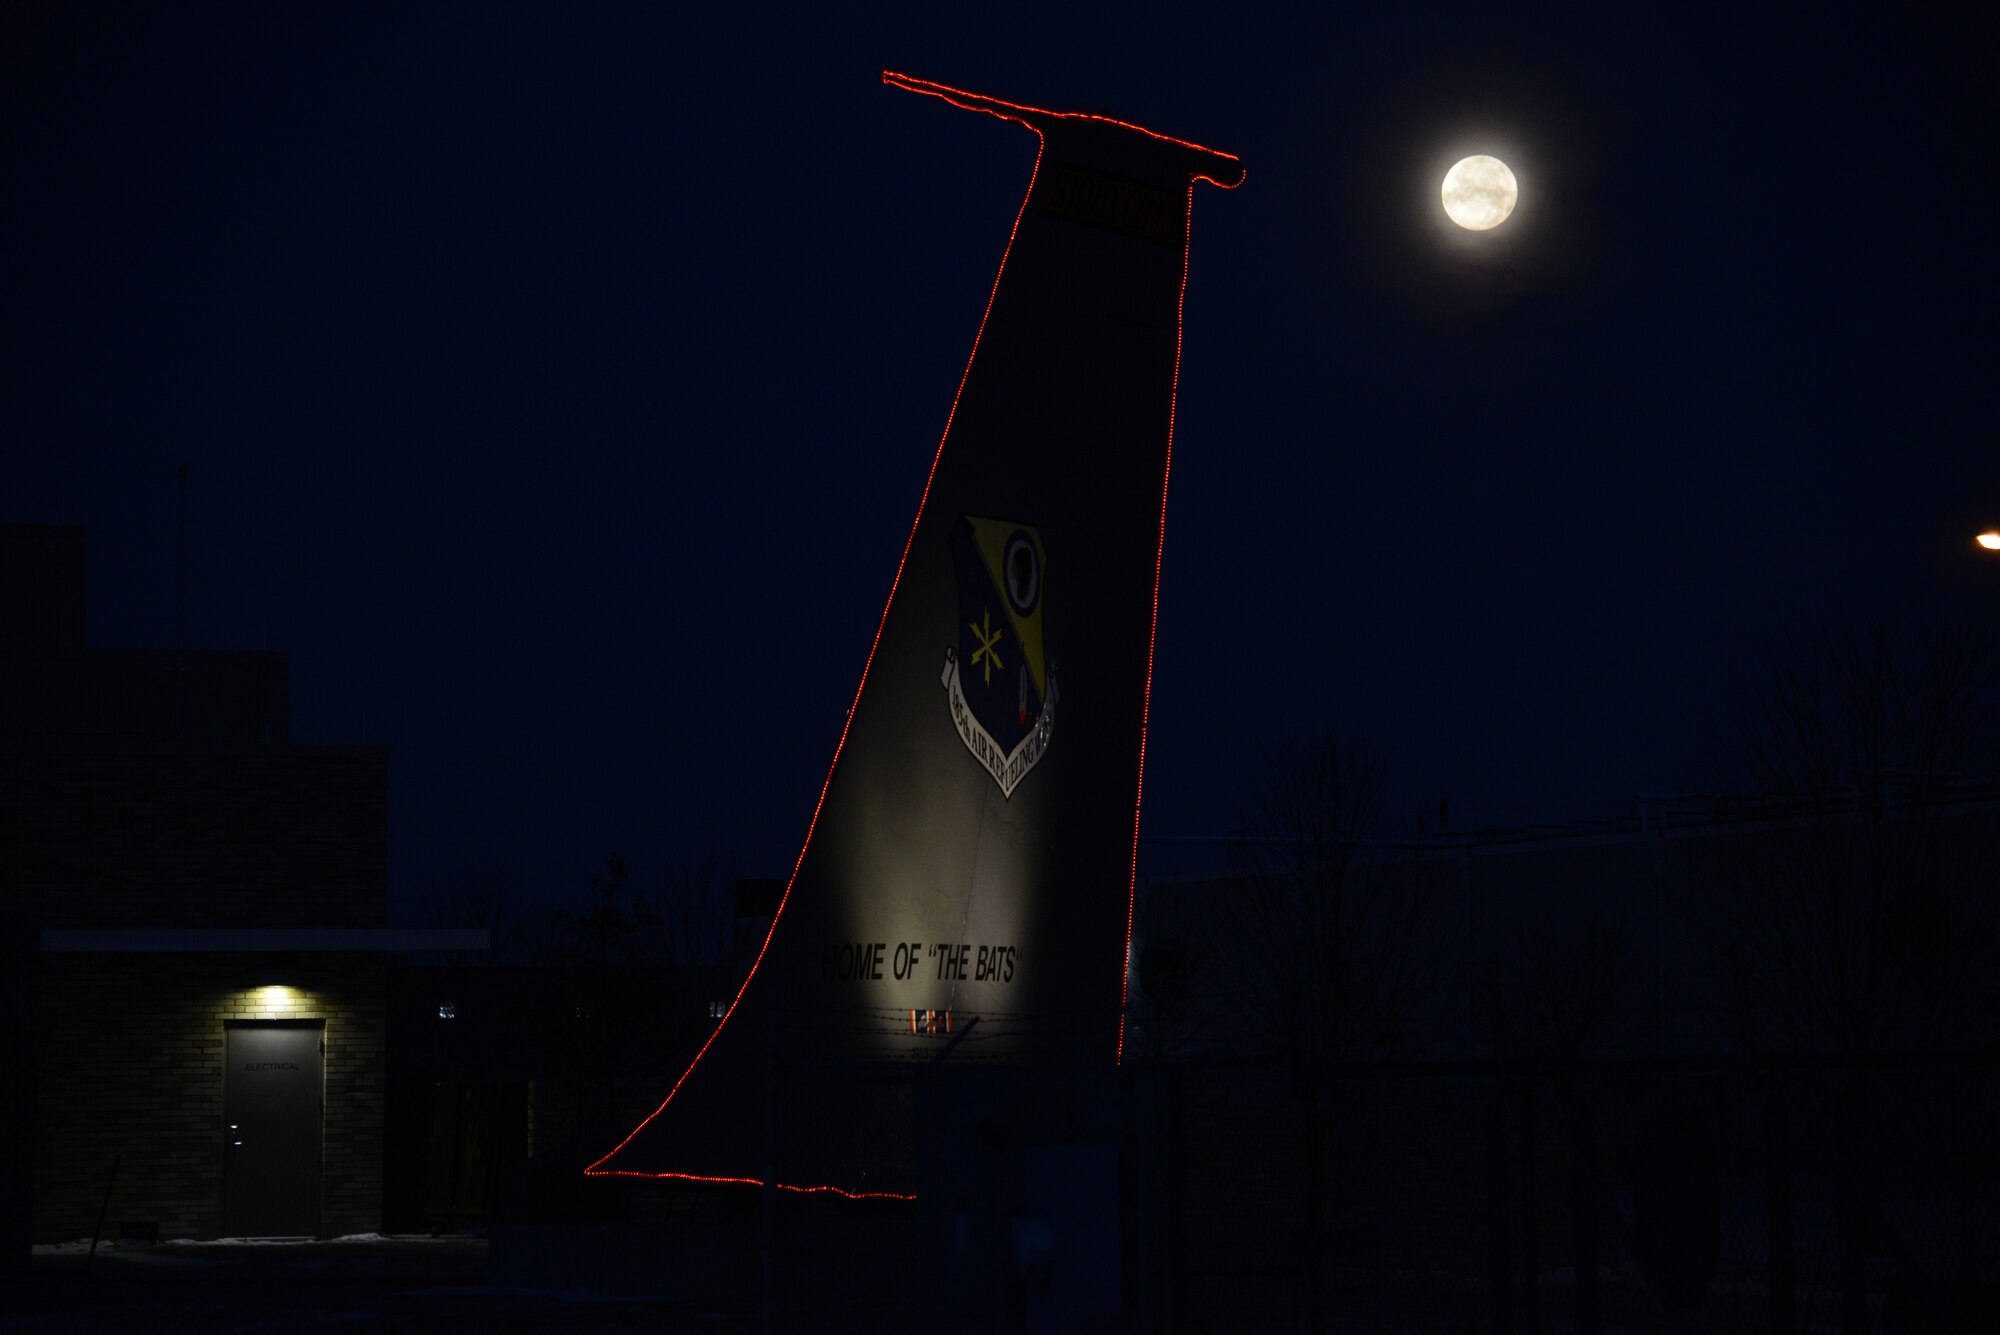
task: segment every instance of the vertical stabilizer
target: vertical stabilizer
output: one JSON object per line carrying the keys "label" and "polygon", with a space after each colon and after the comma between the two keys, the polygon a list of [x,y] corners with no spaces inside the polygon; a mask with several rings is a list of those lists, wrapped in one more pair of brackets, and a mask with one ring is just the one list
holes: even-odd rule
{"label": "vertical stabilizer", "polygon": [[[1107,1067],[1120,1060],[1137,829],[1192,197],[1197,181],[1232,187],[1243,177],[1236,157],[1101,116],[1041,111],[890,72],[884,82],[1028,127],[1042,145],[804,847],[754,968],[712,1037],[657,1110],[589,1172],[755,1182],[771,1174],[790,1189],[897,1195],[912,1193],[908,1077],[949,1048],[952,1063]],[[763,1105],[775,1098],[783,1114],[774,1147],[764,1133]]]}

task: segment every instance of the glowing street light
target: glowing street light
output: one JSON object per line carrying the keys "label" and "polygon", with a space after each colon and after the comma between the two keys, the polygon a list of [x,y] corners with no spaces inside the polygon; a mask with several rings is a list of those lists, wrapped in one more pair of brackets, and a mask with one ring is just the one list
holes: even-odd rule
{"label": "glowing street light", "polygon": [[1979,534],[1976,538],[1977,543],[1983,548],[1994,551],[2000,551],[2000,531],[1990,530]]}

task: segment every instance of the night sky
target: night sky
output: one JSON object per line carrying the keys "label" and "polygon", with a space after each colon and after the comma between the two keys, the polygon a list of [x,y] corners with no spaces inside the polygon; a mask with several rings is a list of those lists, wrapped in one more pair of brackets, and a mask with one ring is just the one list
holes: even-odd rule
{"label": "night sky", "polygon": [[[1313,6],[1313,16],[1240,17],[1227,7],[744,6],[694,19],[674,8],[317,5],[14,9],[5,21],[8,385],[0,520],[88,525],[94,644],[173,644],[177,466],[188,468],[187,643],[291,653],[294,739],[392,748],[391,892],[406,917],[439,880],[486,867],[551,900],[618,849],[644,882],[707,855],[746,875],[787,872],[823,776],[1036,151],[1027,131],[881,86],[885,67],[1055,109],[1102,111],[1242,155],[1244,187],[1197,192],[1147,777],[1148,833],[1217,833],[1272,740],[1336,724],[1386,751],[1409,819],[1449,794],[1456,827],[1615,815],[1635,792],[1704,784],[1704,742],[1744,685],[1813,628],[1890,605],[1990,623],[2000,610],[2000,560],[1980,561],[1969,535],[2000,520],[2000,453],[1992,424],[1991,45],[1967,20],[1902,7],[1792,19],[1592,5],[1529,20],[1506,6]],[[1436,205],[1444,168],[1473,151],[1502,156],[1522,181],[1519,211],[1495,233],[1457,233]]]}

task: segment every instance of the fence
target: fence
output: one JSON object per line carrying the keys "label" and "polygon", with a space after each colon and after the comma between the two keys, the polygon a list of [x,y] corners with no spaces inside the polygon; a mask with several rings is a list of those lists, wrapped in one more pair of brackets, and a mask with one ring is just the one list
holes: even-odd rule
{"label": "fence", "polygon": [[1556,1332],[1954,1330],[2000,1308],[2000,1058],[1987,1054],[1840,1061],[1633,1060],[1556,1068],[1465,1062],[1300,1073],[1239,1065],[1160,1069],[1167,1209],[1162,1328],[1179,1330]]}

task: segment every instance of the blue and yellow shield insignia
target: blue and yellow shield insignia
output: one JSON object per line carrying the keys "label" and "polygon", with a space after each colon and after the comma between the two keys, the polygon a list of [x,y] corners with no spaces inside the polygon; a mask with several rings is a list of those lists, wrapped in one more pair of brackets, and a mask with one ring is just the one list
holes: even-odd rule
{"label": "blue and yellow shield insignia", "polygon": [[954,647],[948,648],[941,681],[948,694],[951,716],[962,740],[1008,796],[1040,759],[1050,739],[1057,692],[1042,633],[1045,557],[1038,531],[1030,525],[965,515],[951,532],[950,545],[957,578],[959,614]]}

